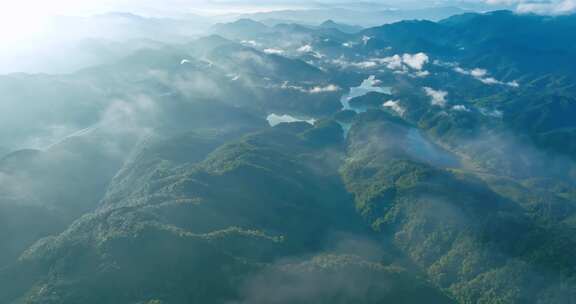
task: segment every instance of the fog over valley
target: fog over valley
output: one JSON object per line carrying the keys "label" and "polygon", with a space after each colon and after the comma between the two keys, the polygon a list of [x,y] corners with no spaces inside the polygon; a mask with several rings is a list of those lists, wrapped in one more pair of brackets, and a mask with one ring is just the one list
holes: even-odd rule
{"label": "fog over valley", "polygon": [[176,304],[201,303],[241,304],[514,303],[552,304],[576,303],[576,56],[576,3],[572,0],[531,1],[515,0],[368,1],[326,0],[313,1],[167,0],[38,1],[26,0],[6,4],[0,12],[0,304],[74,304],[81,303]]}

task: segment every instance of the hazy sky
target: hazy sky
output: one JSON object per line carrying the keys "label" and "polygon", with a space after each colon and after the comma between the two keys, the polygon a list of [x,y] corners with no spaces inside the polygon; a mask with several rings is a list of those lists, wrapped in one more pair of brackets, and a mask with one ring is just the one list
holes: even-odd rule
{"label": "hazy sky", "polygon": [[291,8],[310,8],[328,6],[342,6],[357,7],[364,2],[376,3],[383,8],[389,7],[408,8],[419,8],[433,6],[444,6],[453,5],[470,8],[475,5],[478,10],[496,9],[508,6],[522,12],[535,12],[545,14],[559,14],[576,11],[576,0],[368,0],[364,1],[344,0],[238,0],[0,0],[0,41],[4,46],[8,45],[23,44],[42,34],[45,29],[46,18],[57,15],[88,15],[116,11],[121,11],[154,16],[174,16],[189,13],[212,14],[223,14],[273,10]]}
{"label": "hazy sky", "polygon": [[[180,0],[0,0],[0,42],[5,45],[23,44],[37,36],[42,36],[48,18],[58,15],[87,15],[117,11],[131,12],[144,15],[163,16],[173,16],[188,13],[219,14],[264,11],[277,9],[314,7],[322,5],[333,5],[341,3],[358,3],[358,1],[328,0],[320,0],[316,1],[304,0],[289,1],[285,0]],[[375,0],[380,3],[390,3],[393,7],[410,1],[391,0],[387,1]],[[432,5],[439,1],[426,0],[417,2],[421,4]]]}
{"label": "hazy sky", "polygon": [[186,12],[198,12],[225,13],[243,11],[265,10],[287,8],[298,8],[330,5],[355,4],[361,2],[373,2],[394,7],[409,6],[413,7],[424,6],[463,5],[477,4],[521,6],[524,10],[560,10],[567,11],[576,9],[576,0],[417,0],[367,0],[363,1],[343,0],[260,0],[0,0],[0,17],[12,19],[45,16],[60,14],[68,15],[89,14],[100,13],[110,11],[127,11],[145,14],[165,15]]}
{"label": "hazy sky", "polygon": [[[23,14],[40,15],[45,15],[63,14],[67,15],[90,14],[111,11],[127,11],[150,14],[174,13],[186,11],[204,11],[225,13],[229,12],[263,10],[286,8],[298,8],[328,5],[353,4],[360,2],[375,2],[383,5],[387,4],[391,6],[413,6],[451,5],[459,2],[468,3],[483,3],[483,0],[376,0],[361,1],[341,0],[318,0],[314,1],[306,0],[192,0],[45,0],[41,1],[35,0],[0,0],[3,4],[1,8],[0,15],[22,16]],[[486,0],[492,2],[511,2],[511,0],[495,1]]]}

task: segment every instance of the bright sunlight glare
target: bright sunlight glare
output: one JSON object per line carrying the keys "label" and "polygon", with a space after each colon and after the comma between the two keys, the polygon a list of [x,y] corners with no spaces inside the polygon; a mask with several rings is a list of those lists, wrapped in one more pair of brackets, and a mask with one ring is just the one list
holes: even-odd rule
{"label": "bright sunlight glare", "polygon": [[22,0],[14,1],[4,0],[5,2],[0,5],[0,48],[10,48],[17,45],[21,46],[32,43],[37,39],[41,38],[42,34],[47,30],[48,22],[50,18],[57,15],[76,14],[88,13],[95,8],[93,1],[73,0],[56,0],[50,1]]}

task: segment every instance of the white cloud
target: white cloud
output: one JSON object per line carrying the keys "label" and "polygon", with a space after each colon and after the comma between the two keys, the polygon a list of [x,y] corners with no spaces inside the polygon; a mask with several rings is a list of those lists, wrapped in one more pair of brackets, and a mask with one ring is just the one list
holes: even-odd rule
{"label": "white cloud", "polygon": [[[410,73],[410,76],[417,77],[425,77],[431,74],[427,71],[423,71],[423,67],[430,62],[429,56],[425,53],[407,54],[400,55],[396,55],[388,57],[376,59],[372,60],[381,64],[385,64],[387,68],[395,71],[395,73],[402,74],[406,74]],[[412,75],[411,71],[415,72]]]}
{"label": "white cloud", "polygon": [[481,82],[488,85],[505,85],[516,88],[519,87],[519,83],[516,81],[506,82],[500,81],[493,77],[489,76],[490,75],[488,71],[484,69],[479,68],[475,68],[471,70],[465,69],[457,65],[449,65],[437,64],[443,66],[452,66],[454,71],[461,74],[471,76]]}
{"label": "white cloud", "polygon": [[502,118],[503,116],[503,112],[498,110],[490,110],[482,108],[481,107],[480,111],[483,115],[492,117],[497,118]]}
{"label": "white cloud", "polygon": [[231,81],[236,81],[240,79],[242,77],[238,74],[228,74],[227,77],[230,78]]}
{"label": "white cloud", "polygon": [[242,43],[242,44],[254,47],[261,47],[262,45],[262,44],[257,42],[254,40],[244,40],[240,42]]}
{"label": "white cloud", "polygon": [[402,73],[414,72],[413,77],[424,77],[429,75],[429,72],[422,70],[429,61],[429,57],[424,53],[418,53],[416,54],[407,54],[399,55],[397,54],[393,56],[381,58],[372,58],[364,61],[356,62],[351,62],[347,61],[342,57],[332,61],[335,64],[345,67],[350,67],[362,69],[376,69],[383,65],[387,68],[394,71]]}
{"label": "white cloud", "polygon": [[506,84],[512,87],[517,88],[520,86],[518,82],[515,79],[514,81],[509,82]]}
{"label": "white cloud", "polygon": [[302,92],[306,92],[308,91],[301,86],[292,85],[288,82],[290,81],[285,81],[281,86],[280,88],[282,89],[289,90],[294,90]]}
{"label": "white cloud", "polygon": [[283,55],[285,52],[284,50],[275,48],[266,48],[268,49],[264,49],[264,53],[269,54],[279,55]]}
{"label": "white cloud", "polygon": [[381,80],[377,79],[375,75],[371,75],[361,83],[361,87],[374,87],[378,86],[382,84]]}
{"label": "white cloud", "polygon": [[423,88],[427,96],[428,95],[431,99],[431,104],[435,106],[444,107],[445,107],[447,102],[446,98],[448,94],[448,92],[440,90],[435,90],[429,87],[425,87]]}
{"label": "white cloud", "polygon": [[298,52],[301,52],[306,53],[311,52],[313,51],[313,47],[311,45],[307,44],[308,45],[305,45],[297,49]]}
{"label": "white cloud", "polygon": [[333,92],[339,91],[340,89],[338,86],[331,84],[328,85],[323,87],[319,86],[314,87],[311,89],[310,89],[309,93],[316,94],[320,93]]}
{"label": "white cloud", "polygon": [[383,63],[386,63],[388,68],[394,70],[404,69],[403,68],[403,60],[401,56],[399,55],[393,55],[395,56],[388,57],[381,59],[382,64]]}
{"label": "white cloud", "polygon": [[293,90],[298,91],[303,93],[316,94],[334,92],[341,90],[339,89],[341,88],[333,84],[329,84],[325,86],[315,86],[311,88],[306,88],[302,86],[295,85],[291,85],[288,81],[285,81],[281,86],[282,89]]}
{"label": "white cloud", "polygon": [[325,57],[326,56],[314,50],[314,48],[309,44],[307,44],[302,46],[297,49],[297,52],[310,54],[314,57],[318,59],[321,59]]}
{"label": "white cloud", "polygon": [[332,60],[332,63],[341,67],[346,68],[370,69],[376,68],[378,67],[378,63],[370,60],[358,62],[352,62],[348,61],[343,58],[339,58],[339,59]]}
{"label": "white cloud", "polygon": [[372,38],[367,36],[363,36],[362,39],[364,45],[366,45]]}
{"label": "white cloud", "polygon": [[561,15],[568,14],[576,12],[576,0],[555,0],[545,1],[523,0],[485,0],[486,4],[499,5],[514,5],[516,12],[521,13],[531,13],[545,15]]}
{"label": "white cloud", "polygon": [[403,107],[401,107],[398,100],[391,100],[384,102],[382,106],[388,108],[389,108],[400,115],[401,116],[403,116],[406,111]]}
{"label": "white cloud", "polygon": [[312,56],[318,59],[321,59],[325,57],[325,55],[323,55],[323,54],[316,51],[312,51],[314,52],[311,52]]}
{"label": "white cloud", "polygon": [[484,77],[488,74],[487,71],[488,70],[477,68],[476,68],[472,70],[471,69],[470,74],[474,77],[479,77],[477,78]]}
{"label": "white cloud", "polygon": [[374,68],[378,67],[378,64],[376,62],[372,61],[362,61],[364,62],[351,63],[351,65],[362,69],[367,69]]}
{"label": "white cloud", "polygon": [[470,112],[470,108],[469,110],[465,105],[456,105],[452,107],[452,110],[460,112]]}
{"label": "white cloud", "polygon": [[415,73],[414,76],[419,77],[426,77],[430,75],[430,72],[428,71],[419,71]]}
{"label": "white cloud", "polygon": [[485,0],[486,3],[492,5],[512,5],[517,4],[522,2],[522,0]]}
{"label": "white cloud", "polygon": [[415,70],[422,70],[425,64],[429,63],[429,57],[424,53],[418,53],[413,55],[409,54],[404,54],[402,57],[403,63],[411,68]]}
{"label": "white cloud", "polygon": [[568,14],[576,12],[576,0],[564,0],[562,1],[556,1],[552,3],[522,3],[517,6],[517,12],[522,13],[532,13],[546,15],[561,15]]}

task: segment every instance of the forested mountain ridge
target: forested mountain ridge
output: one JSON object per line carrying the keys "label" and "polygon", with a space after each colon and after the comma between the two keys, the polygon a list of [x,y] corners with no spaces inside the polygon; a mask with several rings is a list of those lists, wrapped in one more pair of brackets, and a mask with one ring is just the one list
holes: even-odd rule
{"label": "forested mountain ridge", "polygon": [[576,98],[572,65],[576,56],[572,40],[575,16],[544,17],[500,11],[483,14],[463,14],[440,21],[407,21],[345,33],[336,27],[289,24],[268,25],[248,19],[215,26],[207,37],[138,51],[120,60],[62,75],[13,74],[0,77],[0,94],[7,99],[0,106],[19,108],[23,116],[0,122],[0,187],[0,303],[389,303],[576,303],[576,167],[574,158],[576,146]]}

